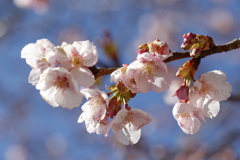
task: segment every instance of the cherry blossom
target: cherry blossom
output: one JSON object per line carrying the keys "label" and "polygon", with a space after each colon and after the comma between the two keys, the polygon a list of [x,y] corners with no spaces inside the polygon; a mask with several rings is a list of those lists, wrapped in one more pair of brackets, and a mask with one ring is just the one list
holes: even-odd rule
{"label": "cherry blossom", "polygon": [[205,121],[204,117],[201,112],[196,108],[194,108],[191,104],[179,102],[177,103],[176,103],[174,107],[172,112],[175,119],[177,120],[178,124],[183,131],[184,132],[188,134],[194,134],[199,131],[201,124],[200,120]]}
{"label": "cherry blossom", "polygon": [[220,106],[219,101],[227,100],[230,96],[230,91],[231,93],[232,89],[231,85],[227,82],[225,82],[227,77],[226,76],[223,72],[218,70],[214,70],[214,71],[209,72],[202,75],[200,77],[194,84],[190,91],[189,99],[192,104],[198,108],[202,109],[203,112],[206,117],[211,118],[216,117],[220,109]]}
{"label": "cherry blossom", "polygon": [[83,113],[80,116],[78,120],[78,123],[83,123],[81,122],[85,121],[86,127],[88,132],[90,133],[97,132],[95,133],[100,134],[102,133],[106,136],[110,128],[110,123],[107,118],[106,114],[106,110],[109,102],[108,97],[108,95],[104,92],[98,89],[86,88],[81,90],[81,92],[87,99],[91,98],[82,106]]}
{"label": "cherry blossom", "polygon": [[[152,117],[145,112],[139,109],[133,109],[128,106],[128,102],[135,97],[137,93],[147,93],[151,90],[155,92],[161,92],[169,88],[170,79],[167,67],[164,60],[172,55],[167,44],[163,41],[157,40],[140,45],[137,57],[133,62],[128,65],[124,63],[121,68],[117,69],[111,73],[110,81],[116,83],[107,88],[109,93],[103,91],[92,87],[95,81],[93,72],[100,75],[105,74],[105,70],[98,69],[93,71],[98,60],[98,53],[95,46],[89,41],[76,41],[72,44],[63,42],[61,46],[54,46],[48,39],[41,39],[35,43],[31,43],[25,46],[21,52],[21,58],[26,59],[26,63],[32,67],[29,77],[29,82],[36,86],[44,100],[54,107],[62,106],[60,107],[71,109],[80,105],[83,95],[88,101],[81,106],[82,112],[78,119],[78,123],[85,123],[87,132],[91,133],[102,134],[106,137],[111,127],[119,142],[126,145],[135,144],[139,141],[141,134],[141,128],[152,121]],[[172,113],[178,124],[183,131],[188,134],[194,134],[200,130],[201,122],[206,122],[205,117],[210,118],[216,117],[220,110],[220,102],[229,98],[232,90],[231,85],[226,80],[226,75],[221,71],[215,70],[201,75],[198,80],[194,80],[194,76],[201,61],[198,57],[202,51],[209,49],[214,45],[213,40],[209,37],[190,33],[184,35],[184,42],[181,47],[185,50],[191,50],[191,56],[195,57],[185,63],[179,69],[176,76],[183,79],[181,87],[179,83],[174,96],[177,96],[179,100],[174,107]],[[192,81],[195,81],[192,87],[191,86]],[[81,92],[79,89],[79,84],[81,87]]]}
{"label": "cherry blossom", "polygon": [[172,56],[172,51],[171,53],[167,43],[163,41],[161,41],[157,39],[155,41],[146,43],[139,46],[140,51],[139,49],[138,53],[141,54],[147,52],[148,52],[161,59],[162,61],[166,59],[171,56]]}
{"label": "cherry blossom", "polygon": [[40,90],[40,93],[44,100],[45,100],[51,105],[54,107],[62,106],[60,107],[71,109],[75,107],[79,106],[82,100],[82,95],[79,91],[77,83],[72,77],[69,71],[64,68],[58,67],[54,67],[56,68],[49,68],[44,71],[40,76],[39,82],[36,86],[37,89]]}
{"label": "cherry blossom", "polygon": [[13,2],[17,7],[22,8],[26,8],[33,9],[36,13],[41,14],[46,13],[48,11],[49,5],[49,0],[13,0]]}
{"label": "cherry blossom", "polygon": [[155,92],[161,92],[164,90],[169,88],[170,80],[168,73],[166,64],[160,59],[152,54],[147,52],[146,52],[139,55],[138,55],[137,59],[128,66],[126,72],[127,76],[133,79],[132,81],[135,83],[139,91],[142,92],[146,93],[151,89]]}
{"label": "cherry blossom", "polygon": [[139,109],[132,109],[128,110],[124,108],[119,111],[116,116],[112,121],[111,123],[111,127],[116,136],[117,140],[121,143],[127,145],[131,144],[135,144],[139,141],[141,134],[141,128],[147,124],[152,120],[151,116],[149,115],[145,112]]}
{"label": "cherry blossom", "polygon": [[[90,121],[85,121],[86,128],[89,133],[103,134],[106,137],[107,136],[110,129],[111,125],[110,121],[109,121],[107,116],[104,116],[106,117],[102,120],[101,120],[98,122],[95,121],[95,122],[90,123]],[[81,123],[81,120],[79,120],[78,123]]]}
{"label": "cherry blossom", "polygon": [[128,89],[130,89],[132,93],[136,93],[141,92],[138,88],[135,81],[133,77],[129,76],[128,75],[126,72],[128,66],[126,65],[116,70],[112,73],[110,78],[110,82],[117,82],[122,81]]}
{"label": "cherry blossom", "polygon": [[69,69],[72,75],[77,81],[81,86],[88,87],[92,85],[95,81],[94,76],[88,67],[95,65],[98,59],[98,54],[96,48],[92,43],[87,40],[88,41],[79,41],[75,42],[71,45],[72,44],[63,43],[62,46],[61,46],[67,55],[68,59],[69,57],[70,64],[66,64],[62,67]]}
{"label": "cherry blossom", "polygon": [[29,83],[31,83],[34,85],[36,85],[38,83],[39,77],[43,72],[43,71],[49,67],[56,67],[54,66],[58,65],[58,60],[60,59],[64,59],[64,55],[61,54],[57,49],[49,40],[45,39],[40,39],[42,40],[39,40],[35,43],[31,43],[27,45],[22,49],[21,54],[21,58],[25,58],[26,59],[26,63],[30,65],[33,68],[29,76]]}

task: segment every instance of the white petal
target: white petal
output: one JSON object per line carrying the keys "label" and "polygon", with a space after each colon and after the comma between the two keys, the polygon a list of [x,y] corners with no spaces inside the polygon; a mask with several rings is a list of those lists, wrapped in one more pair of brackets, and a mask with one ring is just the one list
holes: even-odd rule
{"label": "white petal", "polygon": [[139,60],[143,59],[150,60],[150,61],[154,59],[155,59],[154,55],[148,52],[145,52],[141,54],[138,54],[137,59]]}
{"label": "white petal", "polygon": [[168,73],[164,72],[157,72],[157,74],[154,78],[155,81],[153,82],[152,89],[153,91],[158,93],[164,91],[164,90],[169,88],[170,79]]}
{"label": "white petal", "polygon": [[206,117],[211,118],[216,117],[220,110],[220,104],[219,102],[209,98],[205,98],[204,103],[202,109],[203,109],[203,113]]}
{"label": "white petal", "polygon": [[128,112],[132,113],[133,119],[132,123],[134,124],[134,128],[137,130],[141,128],[146,125],[153,120],[151,116],[147,113],[139,109],[132,109]]}
{"label": "white petal", "polygon": [[82,123],[84,120],[85,122],[86,116],[84,111],[79,117],[78,119],[78,123]]}
{"label": "white petal", "polygon": [[95,81],[94,77],[91,71],[87,68],[79,67],[80,68],[75,68],[71,70],[71,73],[73,77],[77,80],[78,84],[84,87],[89,87],[93,85]]}
{"label": "white petal", "polygon": [[230,84],[227,82],[223,82],[218,85],[214,87],[216,88],[212,90],[214,91],[208,95],[212,97],[210,98],[216,99],[214,100],[221,101],[226,100],[231,96],[232,88],[231,84]]}
{"label": "white petal", "polygon": [[209,81],[217,83],[222,82],[224,82],[225,81],[227,77],[226,77],[225,73],[221,72],[223,71],[217,70],[213,70],[215,71],[212,71],[205,73],[200,76],[200,78],[204,79],[204,81],[209,82]]}
{"label": "white petal", "polygon": [[110,125],[111,126],[109,121],[106,122],[108,123],[104,125],[99,123],[98,124],[96,130],[96,134],[104,134],[105,138],[107,136],[110,129]]}
{"label": "white petal", "polygon": [[43,99],[52,106],[54,107],[58,107],[60,105],[56,102],[55,97],[57,91],[55,87],[56,86],[52,86],[52,87],[44,91],[40,91],[40,93]]}
{"label": "white petal", "polygon": [[198,90],[202,89],[202,83],[197,80],[198,81],[195,81],[193,86],[196,87],[197,87]]}
{"label": "white petal", "polygon": [[191,104],[185,103],[177,102],[179,103],[176,103],[172,111],[173,115],[175,118],[175,119],[179,118],[175,115],[178,115],[180,113],[188,113],[194,111],[195,108],[190,105]]}
{"label": "white petal", "polygon": [[44,71],[40,76],[40,78],[38,84],[36,85],[36,89],[41,90],[45,90],[53,86],[54,84],[54,82],[58,74],[59,67],[55,68],[49,68]]}
{"label": "white petal", "polygon": [[97,90],[102,98],[103,98],[106,104],[106,106],[108,106],[109,100],[107,93],[104,92],[104,91],[97,89]]}
{"label": "white petal", "polygon": [[183,131],[184,132],[187,134],[194,134],[199,131],[199,130],[201,126],[201,122],[197,119],[199,118],[194,117],[191,117],[187,118],[187,119],[186,123],[184,123],[178,122],[178,123],[180,127]]}
{"label": "white petal", "polygon": [[83,60],[83,65],[87,67],[89,67],[95,65],[98,59],[98,54],[96,50],[96,48],[91,42],[87,41],[82,41],[80,45],[78,42],[74,42],[73,44],[76,48],[76,49],[83,58],[84,62]]}
{"label": "white petal", "polygon": [[85,122],[86,128],[89,133],[94,133],[95,131],[96,125],[98,125],[94,123],[90,123],[90,122],[85,120]]}
{"label": "white petal", "polygon": [[42,74],[42,72],[40,68],[33,68],[30,73],[28,78],[28,82],[32,84],[33,85],[37,85],[38,82],[41,74]]}
{"label": "white petal", "polygon": [[40,56],[41,57],[44,55],[43,50],[43,49],[40,45],[31,43],[27,45],[22,49],[21,54],[21,58],[25,58],[26,59],[26,63],[32,67],[37,67],[37,58],[38,60]]}
{"label": "white petal", "polygon": [[32,57],[32,58],[41,56],[42,54],[43,56],[43,53],[41,49],[42,47],[39,45],[32,43],[31,43],[27,45],[22,49],[21,54],[21,58],[27,58]]}
{"label": "white petal", "polygon": [[88,99],[92,97],[98,96],[99,94],[98,90],[97,89],[89,88],[83,88],[85,89],[81,89],[81,93]]}
{"label": "white petal", "polygon": [[74,92],[69,89],[65,90],[67,91],[63,91],[59,90],[56,94],[56,101],[61,107],[71,109],[75,107],[78,107],[82,101],[82,96],[80,92]]}
{"label": "white petal", "polygon": [[110,80],[110,82],[117,82],[121,80],[122,72],[120,67],[119,69],[118,69],[111,73]]}
{"label": "white petal", "polygon": [[41,40],[37,40],[36,43],[44,47],[45,48],[54,48],[55,46],[47,39],[39,39]]}
{"label": "white petal", "polygon": [[[131,145],[135,144],[139,141],[141,134],[141,129],[137,130],[134,130],[133,125],[133,124],[127,124],[122,128],[123,129],[117,132],[114,132],[118,141],[123,144],[126,145],[132,144]],[[130,125],[130,127],[128,126]]]}
{"label": "white petal", "polygon": [[189,93],[189,100],[192,105],[196,107],[198,107],[197,102],[199,99],[200,97],[201,99],[202,95],[200,95],[198,90],[194,90],[193,88],[190,88]]}
{"label": "white petal", "polygon": [[134,75],[136,76],[134,76],[136,84],[138,88],[141,92],[145,93],[149,92],[150,88],[151,90],[151,84],[152,86],[151,82],[148,81],[147,79],[148,79],[146,75],[147,74],[138,73],[136,74]]}

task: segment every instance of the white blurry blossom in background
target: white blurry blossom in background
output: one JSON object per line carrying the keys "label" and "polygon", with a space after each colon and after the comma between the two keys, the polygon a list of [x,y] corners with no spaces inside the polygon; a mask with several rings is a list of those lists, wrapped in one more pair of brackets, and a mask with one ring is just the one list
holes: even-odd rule
{"label": "white blurry blossom in background", "polygon": [[47,0],[13,0],[14,4],[18,7],[22,9],[30,9],[34,10],[37,14],[43,14],[47,12],[49,8],[49,1]]}

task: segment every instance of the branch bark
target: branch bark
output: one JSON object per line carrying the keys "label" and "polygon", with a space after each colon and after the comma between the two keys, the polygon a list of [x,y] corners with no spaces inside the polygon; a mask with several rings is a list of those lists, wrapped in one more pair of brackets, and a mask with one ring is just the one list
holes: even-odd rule
{"label": "branch bark", "polygon": [[[225,44],[221,45],[216,45],[209,49],[201,52],[200,58],[204,58],[210,55],[218,53],[227,52],[236,49],[240,48],[240,38],[236,39],[235,39]],[[108,75],[115,71],[117,69],[121,67],[113,68],[96,68],[96,66],[94,66],[89,68],[92,72],[94,74],[95,78],[96,79],[101,76]],[[177,60],[185,58],[189,58],[190,56],[190,52],[172,52],[173,54],[174,55],[170,57],[163,61],[166,63],[168,63]]]}

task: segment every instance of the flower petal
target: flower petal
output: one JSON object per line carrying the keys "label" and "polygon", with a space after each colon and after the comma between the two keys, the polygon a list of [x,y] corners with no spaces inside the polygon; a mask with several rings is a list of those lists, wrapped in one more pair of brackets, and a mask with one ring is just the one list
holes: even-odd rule
{"label": "flower petal", "polygon": [[152,84],[152,90],[155,92],[159,93],[169,88],[170,79],[168,73],[164,72],[157,72],[157,74],[158,75],[154,76],[154,82]]}
{"label": "flower petal", "polygon": [[78,107],[82,101],[82,94],[79,92],[72,92],[72,91],[68,89],[65,91],[58,91],[56,94],[56,101],[61,107],[71,109],[75,107]]}
{"label": "flower petal", "polygon": [[132,109],[129,112],[132,114],[133,118],[132,124],[133,123],[134,125],[134,127],[137,131],[138,130],[144,126],[146,125],[153,120],[151,116],[147,113],[139,109]]}
{"label": "flower petal", "polygon": [[139,74],[135,74],[134,76],[136,84],[138,88],[141,92],[145,93],[149,92],[150,88],[151,90],[151,86],[152,84],[146,79],[148,79],[146,75],[145,74],[137,73]]}
{"label": "flower petal", "polygon": [[77,80],[78,84],[84,87],[89,87],[93,85],[95,81],[94,77],[91,71],[87,68],[83,67],[78,67],[80,68],[75,68],[71,70],[71,73],[73,77]]}
{"label": "flower petal", "polygon": [[141,129],[137,130],[134,129],[133,124],[126,124],[122,129],[117,131],[113,130],[116,136],[117,140],[121,143],[125,145],[127,145],[131,144],[131,145],[135,144],[139,141],[141,134]]}
{"label": "flower petal", "polygon": [[184,132],[187,134],[194,134],[199,131],[200,127],[201,127],[201,123],[198,118],[194,117],[189,117],[183,120],[179,121],[178,122],[178,123],[180,127],[183,131]]}
{"label": "flower petal", "polygon": [[33,85],[37,85],[38,82],[41,74],[42,74],[42,70],[39,68],[33,68],[30,73],[28,78],[28,82],[32,84]]}
{"label": "flower petal", "polygon": [[219,102],[214,100],[210,98],[205,98],[203,106],[203,113],[206,117],[211,118],[216,117],[220,110],[220,104]]}
{"label": "flower petal", "polygon": [[58,107],[59,105],[56,101],[55,96],[57,92],[56,88],[54,87],[56,86],[53,86],[49,88],[48,89],[43,91],[41,90],[40,89],[40,93],[43,99],[52,106],[54,107]]}

